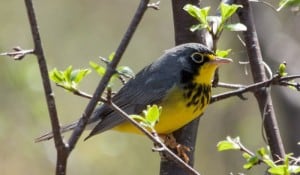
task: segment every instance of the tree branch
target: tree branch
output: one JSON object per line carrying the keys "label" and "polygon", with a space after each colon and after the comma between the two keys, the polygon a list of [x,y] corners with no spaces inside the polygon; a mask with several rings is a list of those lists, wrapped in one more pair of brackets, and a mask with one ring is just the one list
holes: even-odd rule
{"label": "tree branch", "polygon": [[154,145],[158,147],[152,150],[157,151],[164,153],[170,158],[172,162],[174,162],[179,166],[183,168],[187,173],[195,175],[200,175],[199,173],[186,163],[174,153],[161,141],[156,132],[151,133],[145,128],[140,125],[137,121],[133,119],[125,112],[116,105],[111,101],[111,97],[107,97],[107,104],[115,111],[121,116],[131,123],[132,124],[138,129],[146,135],[149,139],[153,141]]}
{"label": "tree branch", "polygon": [[[62,175],[66,174],[66,169],[68,157],[75,146],[87,123],[89,118],[98,102],[109,81],[111,76],[115,73],[115,69],[128,45],[131,39],[147,8],[149,0],[141,0],[140,4],[121,42],[111,63],[107,65],[107,69],[105,74],[99,83],[93,96],[86,108],[83,114],[69,140],[67,145],[63,141],[60,132],[60,127],[56,109],[55,102],[50,84],[47,66],[43,51],[43,50],[39,33],[36,19],[32,2],[31,0],[25,0],[27,11],[28,16],[30,23],[35,48],[33,54],[37,56],[44,87],[51,122],[57,154],[56,174]],[[24,55],[31,53],[30,50],[27,52],[22,52],[19,50],[14,50],[18,53],[12,53],[14,57],[18,56],[19,59],[23,58]],[[6,53],[6,55],[10,56],[10,53]],[[85,93],[83,96],[88,97]]]}
{"label": "tree branch", "polygon": [[38,28],[37,22],[33,5],[31,0],[25,0],[25,3],[28,17],[30,24],[34,45],[34,49],[33,53],[37,56],[39,66],[41,75],[43,82],[44,91],[46,99],[48,110],[50,117],[52,129],[54,137],[55,146],[57,151],[57,156],[56,173],[59,174],[65,174],[63,173],[59,173],[61,172],[65,172],[66,170],[66,166],[67,160],[61,158],[66,156],[68,147],[67,146],[63,141],[62,137],[60,133],[60,126],[57,112],[55,103],[54,94],[53,94],[49,78],[47,65],[43,50],[42,44]]}
{"label": "tree branch", "polygon": [[[197,23],[197,21],[186,13],[183,9],[184,5],[188,4],[198,5],[199,1],[197,0],[172,0],[172,6],[175,37],[175,44],[177,45],[190,42],[194,42],[205,41],[205,38],[200,34],[196,32],[190,32],[189,28],[193,25]],[[182,128],[178,130],[173,133],[175,138],[177,142],[192,149],[188,154],[189,158],[190,158],[189,165],[193,166],[194,162],[194,155],[196,140],[197,132],[200,118],[199,117]],[[184,175],[188,173],[184,169],[174,162],[167,159],[162,158],[160,165],[160,175],[166,175],[170,174],[173,175],[177,174]]]}
{"label": "tree branch", "polygon": [[122,56],[126,49],[134,33],[144,14],[147,8],[147,7],[149,0],[141,0],[138,8],[120,44],[117,50],[113,59],[107,66],[106,72],[101,80],[98,85],[92,99],[90,101],[84,111],[80,120],[79,121],[77,126],[69,139],[70,151],[74,148],[86,125],[90,116],[92,113],[99,100],[99,98],[104,91],[106,87],[109,82],[111,76],[115,73],[115,69],[120,61]]}
{"label": "tree branch", "polygon": [[261,90],[261,88],[266,88],[271,86],[272,85],[291,86],[295,87],[298,91],[298,84],[294,84],[288,83],[288,81],[300,78],[300,75],[293,75],[284,77],[275,76],[270,79],[265,81],[252,84],[247,86],[243,85],[234,85],[221,83],[221,87],[223,87],[236,88],[237,90],[227,92],[219,94],[213,96],[210,102],[211,103],[212,103],[234,96],[240,96],[247,92],[251,92],[256,93],[256,92]]}
{"label": "tree branch", "polygon": [[[247,31],[243,32],[245,42],[249,59],[252,75],[255,83],[260,82],[268,80],[267,79],[264,68],[262,56],[257,36],[255,25],[253,19],[253,13],[248,0],[236,0],[237,3],[242,5],[243,7],[238,10],[238,15],[241,23],[247,26]],[[279,156],[281,158],[285,157],[285,153],[281,138],[273,106],[271,97],[269,92],[267,88],[262,88],[257,91],[256,90],[254,94],[257,100],[259,106],[263,121],[268,143],[270,147],[274,161],[278,160]]]}
{"label": "tree branch", "polygon": [[32,49],[25,50],[18,46],[13,48],[12,47],[12,51],[1,53],[0,52],[0,56],[7,56],[11,57],[15,60],[22,60],[25,56],[29,54],[33,54],[34,52],[34,50]]}

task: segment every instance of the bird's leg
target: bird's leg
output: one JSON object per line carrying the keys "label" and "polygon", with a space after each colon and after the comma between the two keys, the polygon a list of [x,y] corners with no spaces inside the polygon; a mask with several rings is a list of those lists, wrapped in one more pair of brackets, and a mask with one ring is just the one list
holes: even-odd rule
{"label": "bird's leg", "polygon": [[172,133],[171,134],[163,135],[159,135],[162,140],[163,140],[165,145],[168,147],[177,151],[177,155],[180,157],[187,163],[189,162],[189,157],[187,153],[188,152],[192,151],[191,150],[190,148],[184,145],[177,143],[175,138]]}

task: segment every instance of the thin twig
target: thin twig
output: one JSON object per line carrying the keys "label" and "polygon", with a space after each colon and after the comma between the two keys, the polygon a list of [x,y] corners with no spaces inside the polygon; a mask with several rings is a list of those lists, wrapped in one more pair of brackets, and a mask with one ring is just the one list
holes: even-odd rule
{"label": "thin twig", "polygon": [[11,57],[15,60],[22,60],[25,56],[29,54],[33,54],[34,50],[32,49],[25,50],[18,46],[11,49],[13,50],[9,52],[0,53],[0,56],[7,56]]}
{"label": "thin twig", "polygon": [[221,82],[218,82],[217,87],[225,88],[230,89],[237,89],[244,88],[247,86],[240,84],[233,84]]}
{"label": "thin twig", "polygon": [[[73,89],[72,92],[73,94],[84,98],[91,99],[92,99],[92,95],[91,95],[79,90],[80,89]],[[70,90],[68,89],[64,86],[60,84],[56,84],[57,86],[62,88],[68,91]],[[99,100],[102,101],[102,100],[103,99]]]}
{"label": "thin twig", "polygon": [[[226,83],[226,87],[229,88],[237,88],[237,90],[226,92],[219,94],[213,96],[210,102],[211,103],[213,103],[230,97],[235,96],[239,96],[247,92],[255,92],[259,90],[263,87],[269,87],[272,85],[292,86],[296,88],[297,90],[297,87],[298,83],[288,83],[288,81],[289,81],[300,78],[300,75],[290,75],[292,76],[287,76],[283,77],[275,76],[272,78],[268,80],[252,84],[251,84],[247,86],[243,85],[239,85],[233,84],[235,85],[227,84]],[[221,83],[221,86],[225,84],[223,83]]]}

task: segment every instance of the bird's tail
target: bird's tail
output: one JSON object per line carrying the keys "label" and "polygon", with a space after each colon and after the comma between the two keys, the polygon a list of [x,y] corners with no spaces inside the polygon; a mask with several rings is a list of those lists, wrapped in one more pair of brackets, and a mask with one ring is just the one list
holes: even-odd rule
{"label": "bird's tail", "polygon": [[[35,142],[40,142],[52,139],[53,137],[53,132],[49,132],[35,139]],[[77,125],[78,122],[76,122],[78,121],[74,122],[68,125],[61,127],[60,132],[63,133],[73,130]]]}

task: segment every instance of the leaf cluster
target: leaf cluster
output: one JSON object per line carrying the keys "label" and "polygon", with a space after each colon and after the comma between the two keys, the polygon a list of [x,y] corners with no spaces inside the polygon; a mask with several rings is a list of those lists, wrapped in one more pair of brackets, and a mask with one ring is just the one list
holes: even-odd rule
{"label": "leaf cluster", "polygon": [[246,26],[240,23],[233,23],[228,24],[227,22],[238,9],[239,8],[243,8],[241,7],[243,6],[234,4],[230,5],[224,3],[220,3],[220,16],[209,16],[210,8],[211,7],[206,7],[200,8],[194,5],[189,4],[185,5],[183,9],[186,11],[200,23],[195,25],[194,25],[189,29],[194,32],[194,31],[202,29],[205,29],[216,38],[219,38],[224,28],[225,29],[232,31],[243,31],[247,30]]}
{"label": "leaf cluster", "polygon": [[55,68],[54,69],[50,71],[50,79],[58,85],[62,86],[65,89],[71,92],[72,92],[77,89],[78,85],[83,79],[86,75],[87,75],[92,71],[89,69],[73,69],[73,67],[72,66],[68,66],[64,71],[60,71]]}
{"label": "leaf cluster", "polygon": [[[68,91],[73,92],[78,91],[78,87],[80,82],[89,74],[91,73],[91,69],[85,68],[87,69],[75,69],[74,70],[72,66],[68,66],[65,70],[61,71],[56,68],[50,71],[49,75],[51,80],[58,85],[62,87]],[[123,80],[126,78],[130,78],[134,77],[134,73],[130,67],[126,66],[120,66],[116,68],[116,73],[111,77],[110,82],[108,86],[112,86],[114,81],[117,79]],[[91,61],[89,63],[91,68],[98,73],[101,77],[105,75],[106,69],[105,67],[95,62]],[[104,58],[101,57],[101,60],[107,64],[110,63],[114,56],[114,53],[111,53],[108,59]]]}
{"label": "leaf cluster", "polygon": [[273,175],[288,175],[300,173],[300,166],[296,164],[298,162],[297,158],[292,157],[292,154],[289,154],[284,157],[281,164],[277,164],[279,163],[273,161],[270,155],[270,152],[268,148],[263,147],[259,149],[254,153],[250,151],[240,142],[240,137],[232,138],[228,136],[226,140],[220,141],[217,145],[217,147],[218,151],[239,150],[242,152],[242,156],[245,160],[246,162],[243,166],[244,169],[250,169],[256,165],[263,163],[268,166],[268,173],[272,174]]}

